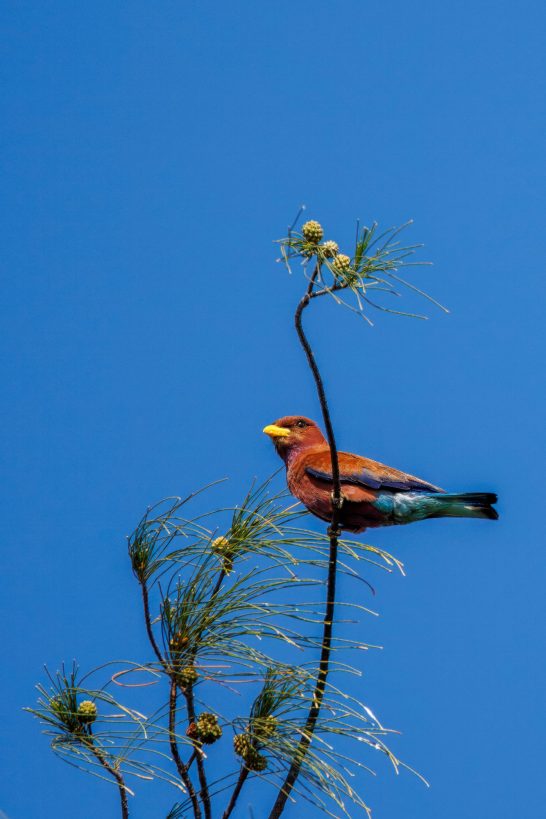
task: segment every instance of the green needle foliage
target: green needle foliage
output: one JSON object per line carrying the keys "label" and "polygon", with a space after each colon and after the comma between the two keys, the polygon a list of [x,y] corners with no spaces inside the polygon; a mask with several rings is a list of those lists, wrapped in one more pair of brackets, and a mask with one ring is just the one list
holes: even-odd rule
{"label": "green needle foliage", "polygon": [[328,294],[338,303],[350,309],[369,323],[374,324],[369,317],[370,308],[425,320],[426,316],[392,308],[376,301],[375,294],[401,297],[400,287],[409,289],[428,300],[444,311],[449,311],[433,298],[400,275],[399,270],[429,263],[416,261],[413,256],[422,245],[418,244],[403,245],[398,236],[412,224],[411,220],[399,227],[392,227],[380,232],[376,221],[369,227],[357,228],[355,245],[351,255],[340,252],[337,242],[330,239],[324,242],[312,240],[317,233],[312,234],[310,239],[306,226],[313,223],[305,223],[301,232],[290,230],[288,236],[279,241],[283,262],[291,273],[291,260],[299,259],[306,269],[310,263],[315,265],[317,283],[321,289],[315,290],[313,296]]}
{"label": "green needle foliage", "polygon": [[[128,776],[143,779],[163,779],[179,789],[179,783],[169,770],[170,757],[165,753],[166,733],[160,722],[146,717],[137,711],[122,704],[106,690],[115,676],[115,671],[107,676],[106,685],[100,688],[92,688],[86,683],[90,675],[82,677],[76,664],[67,672],[64,667],[53,676],[46,670],[48,685],[38,685],[39,698],[36,707],[26,709],[45,725],[44,733],[51,737],[51,748],[63,760],[100,778],[116,783],[129,794],[134,794],[125,781]],[[116,663],[108,667],[116,668],[118,674],[130,672],[135,668],[134,664]],[[92,675],[98,676],[100,669]],[[189,743],[184,737],[180,741]]]}
{"label": "green needle foliage", "polygon": [[[351,783],[369,761],[362,749],[387,758],[397,771],[402,764],[386,745],[391,730],[384,727],[366,704],[353,699],[343,687],[348,675],[360,675],[360,669],[347,661],[353,650],[371,647],[344,636],[342,626],[348,614],[355,620],[370,610],[360,604],[336,601],[334,632],[325,650],[324,578],[333,571],[366,583],[362,567],[404,571],[401,562],[376,546],[307,528],[308,513],[285,492],[275,489],[275,475],[261,484],[253,484],[238,505],[198,511],[214,483],[184,497],[170,497],[148,508],[127,541],[130,565],[140,590],[144,624],[150,645],[150,655],[137,661],[110,662],[83,678],[75,664],[68,673],[63,668],[39,686],[38,705],[28,709],[44,726],[54,752],[64,760],[113,783],[119,789],[121,816],[129,816],[128,798],[137,779],[169,782],[178,795],[167,819],[229,817],[238,811],[240,794],[248,779],[257,778],[270,789],[261,791],[265,803],[283,792],[292,773],[290,790],[329,816],[350,816],[354,805],[371,815],[367,804]],[[279,242],[285,265],[300,259],[308,282],[307,301],[327,294],[368,320],[369,307],[400,313],[375,303],[373,293],[400,296],[399,285],[421,292],[399,275],[400,268],[416,264],[410,260],[417,246],[400,244],[400,229],[358,228],[353,254],[344,254],[332,238],[325,241],[320,223],[311,220]],[[318,672],[318,658],[327,652],[327,671]],[[111,695],[119,690],[132,704],[123,704]],[[336,545],[337,562],[332,566],[332,540]],[[354,743],[354,752],[347,756],[348,741]]]}

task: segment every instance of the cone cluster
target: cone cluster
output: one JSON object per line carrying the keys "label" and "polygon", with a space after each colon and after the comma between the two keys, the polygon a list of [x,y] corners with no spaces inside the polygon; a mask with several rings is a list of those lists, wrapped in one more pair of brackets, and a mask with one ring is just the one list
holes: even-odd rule
{"label": "cone cluster", "polygon": [[248,734],[245,733],[234,736],[234,749],[236,754],[242,758],[248,770],[252,771],[261,772],[265,770],[267,766],[267,761],[266,757],[258,752]]}
{"label": "cone cluster", "polygon": [[177,671],[177,678],[180,685],[184,688],[194,685],[198,678],[198,673],[193,665],[189,665]]}
{"label": "cone cluster", "polygon": [[[336,273],[343,275],[350,271],[351,265],[350,257],[344,254],[339,253],[339,244],[333,240],[327,240],[314,250],[309,247],[303,250],[303,255],[313,255],[316,253],[323,258],[332,260],[331,264],[332,270]],[[309,244],[318,246],[323,237],[324,233],[322,225],[318,222],[314,220],[309,220],[302,227],[302,236]]]}
{"label": "cone cluster", "polygon": [[205,744],[212,744],[222,737],[222,729],[219,724],[217,717],[213,714],[208,712],[203,712],[198,718],[195,724],[195,738]]}

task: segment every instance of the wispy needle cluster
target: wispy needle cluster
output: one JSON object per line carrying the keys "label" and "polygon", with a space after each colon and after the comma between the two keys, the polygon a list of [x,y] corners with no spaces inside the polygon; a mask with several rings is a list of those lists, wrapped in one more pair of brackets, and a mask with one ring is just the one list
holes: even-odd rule
{"label": "wispy needle cluster", "polygon": [[290,272],[293,261],[299,259],[306,269],[312,264],[315,285],[313,296],[330,295],[338,303],[347,307],[371,324],[370,311],[376,309],[391,313],[425,319],[427,316],[398,309],[376,300],[383,295],[398,298],[402,295],[401,288],[405,288],[428,300],[447,313],[445,307],[401,274],[400,270],[430,263],[414,260],[414,254],[423,245],[417,244],[403,244],[400,239],[401,232],[412,224],[411,220],[400,227],[393,227],[380,231],[376,222],[369,227],[361,227],[357,224],[355,244],[352,250],[340,250],[338,243],[331,238],[323,241],[324,231],[322,226],[317,220],[309,220],[303,224],[300,231],[291,228],[287,236],[279,241],[283,261]]}

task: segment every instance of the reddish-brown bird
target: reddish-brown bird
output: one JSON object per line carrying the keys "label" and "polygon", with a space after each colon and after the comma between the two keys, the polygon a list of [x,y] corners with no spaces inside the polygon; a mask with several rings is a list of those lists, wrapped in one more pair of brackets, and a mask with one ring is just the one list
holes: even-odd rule
{"label": "reddish-brown bird", "polygon": [[[370,459],[349,453],[338,452],[342,496],[341,527],[352,532],[363,532],[366,528],[402,524],[435,517],[459,517],[497,519],[498,515],[492,504],[496,503],[498,497],[492,493],[469,493],[449,494],[438,487],[423,480]],[[263,430],[272,440],[287,469],[287,482],[290,490],[313,514],[326,521],[331,521],[333,487],[330,448],[319,427],[310,419],[300,416],[285,416]]]}

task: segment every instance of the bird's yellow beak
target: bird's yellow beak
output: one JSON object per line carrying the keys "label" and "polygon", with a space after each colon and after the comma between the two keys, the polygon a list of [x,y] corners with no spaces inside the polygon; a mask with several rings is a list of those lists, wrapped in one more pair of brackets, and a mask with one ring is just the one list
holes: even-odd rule
{"label": "bird's yellow beak", "polygon": [[288,428],[282,427],[272,424],[273,425],[268,425],[262,430],[265,434],[272,438],[277,438],[286,437],[290,435],[290,431]]}

